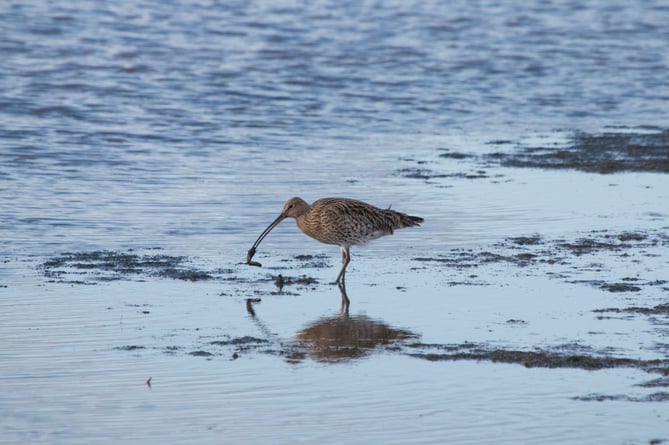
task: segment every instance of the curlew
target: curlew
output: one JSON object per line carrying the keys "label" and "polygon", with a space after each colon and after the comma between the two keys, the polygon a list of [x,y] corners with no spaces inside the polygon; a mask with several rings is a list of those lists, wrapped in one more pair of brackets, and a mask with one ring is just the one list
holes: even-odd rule
{"label": "curlew", "polygon": [[395,229],[418,226],[423,222],[423,218],[409,215],[389,209],[381,209],[364,202],[357,200],[344,198],[325,198],[317,200],[310,205],[299,197],[293,197],[286,202],[281,213],[260,235],[247,254],[247,264],[261,267],[261,264],[252,260],[257,248],[260,243],[280,222],[289,217],[295,218],[297,226],[302,232],[320,242],[339,246],[342,253],[342,266],[335,282],[344,287],[346,268],[350,261],[350,246],[361,245],[371,240],[387,235],[392,235]]}

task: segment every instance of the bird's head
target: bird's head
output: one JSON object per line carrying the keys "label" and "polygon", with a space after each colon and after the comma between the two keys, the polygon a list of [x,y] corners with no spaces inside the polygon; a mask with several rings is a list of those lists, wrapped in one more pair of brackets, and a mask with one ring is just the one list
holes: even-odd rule
{"label": "bird's head", "polygon": [[256,249],[262,240],[283,220],[288,217],[297,218],[309,211],[309,205],[305,201],[298,197],[293,197],[286,202],[280,214],[261,234],[257,239],[247,254],[247,264],[251,265],[260,266],[261,264],[251,260],[256,253]]}
{"label": "bird's head", "polygon": [[307,212],[309,208],[309,204],[308,204],[302,199],[298,197],[294,197],[287,200],[280,215],[284,217],[282,218],[291,217],[296,218],[303,214]]}

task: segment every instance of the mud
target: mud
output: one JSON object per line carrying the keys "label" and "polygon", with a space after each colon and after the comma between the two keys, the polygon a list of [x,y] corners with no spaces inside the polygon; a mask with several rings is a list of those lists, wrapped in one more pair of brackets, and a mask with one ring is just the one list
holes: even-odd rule
{"label": "mud", "polygon": [[[650,394],[640,397],[625,395],[614,395],[592,394],[585,396],[574,397],[573,400],[586,401],[594,401],[598,402],[611,401],[645,402],[665,402],[669,401],[669,392],[658,392],[656,393]],[[651,443],[663,443],[663,441],[651,441]]]}
{"label": "mud", "polygon": [[312,277],[306,275],[302,275],[297,277],[292,277],[288,276],[284,277],[284,276],[280,274],[273,277],[275,284],[280,291],[286,286],[291,286],[295,285],[302,286],[310,286],[318,283],[318,280]]}
{"label": "mud", "polygon": [[440,148],[438,158],[459,161],[467,160],[467,165],[478,164],[479,168],[463,172],[444,172],[424,167],[427,161],[404,158],[400,160],[417,163],[418,167],[404,168],[396,171],[396,175],[406,178],[428,180],[443,178],[482,179],[493,177],[503,177],[503,173],[491,175],[484,169],[500,167],[531,168],[559,170],[575,170],[593,173],[607,174],[622,172],[651,172],[664,173],[669,172],[669,129],[648,128],[641,131],[609,132],[594,134],[575,132],[564,138],[561,132],[556,132],[556,139],[544,145],[529,145],[521,141],[507,140],[493,140],[484,144],[494,148],[486,153],[465,152],[452,149]]}
{"label": "mud", "polygon": [[293,257],[293,260],[298,261],[300,268],[310,268],[321,269],[326,268],[330,266],[330,256],[325,254],[314,255],[308,254],[301,254]]}
{"label": "mud", "polygon": [[[169,355],[182,355],[212,360],[220,359],[233,361],[253,354],[274,355],[293,365],[308,360],[327,363],[338,363],[362,359],[377,352],[407,356],[428,361],[479,361],[520,365],[529,368],[565,368],[592,371],[616,368],[632,368],[660,376],[638,385],[647,388],[665,388],[669,386],[669,359],[646,360],[615,355],[613,349],[598,350],[579,344],[548,346],[525,350],[496,343],[424,344],[417,333],[392,326],[364,315],[349,316],[347,312],[336,316],[321,318],[309,323],[291,338],[280,338],[264,325],[254,309],[261,295],[284,296],[315,289],[323,284],[304,271],[331,267],[329,255],[299,255],[281,260],[286,266],[279,267],[296,273],[268,274],[251,279],[233,274],[237,269],[202,270],[194,266],[192,257],[130,251],[67,252],[46,260],[38,268],[49,282],[88,284],[117,280],[140,280],[153,277],[190,281],[214,280],[232,287],[232,296],[245,298],[247,313],[263,334],[259,337],[253,335],[197,337],[191,346],[126,344],[112,348],[123,353],[141,354],[151,351]],[[456,279],[445,281],[448,286],[469,285],[485,286],[494,274],[484,268],[511,267],[528,276],[545,274],[570,284],[592,286],[605,292],[637,294],[652,287],[669,293],[669,281],[647,278],[640,275],[605,279],[592,274],[614,268],[606,265],[609,260],[632,264],[647,256],[658,256],[669,244],[668,231],[658,230],[591,231],[569,239],[548,237],[539,233],[507,238],[484,249],[453,249],[434,256],[413,258],[418,270],[440,271],[443,267],[462,274]],[[625,308],[612,307],[594,310],[598,318],[649,316],[666,323],[669,316],[669,303],[648,306],[636,305]],[[639,402],[669,401],[665,391],[639,397],[628,395],[587,394],[574,400],[589,401],[621,400]],[[523,327],[527,322],[519,318],[510,318],[504,324]],[[150,316],[152,311],[142,305],[135,305],[140,314]],[[261,284],[262,289],[253,290],[254,298],[248,298],[251,284]],[[656,353],[669,348],[665,345],[655,345]],[[588,279],[573,279],[584,273]],[[406,291],[406,287],[398,286],[397,290]]]}
{"label": "mud", "polygon": [[568,169],[605,174],[628,171],[669,173],[669,130],[658,130],[654,132],[644,133],[636,132],[614,132],[599,134],[575,133],[569,138],[566,145],[558,144],[543,146],[516,146],[514,151],[497,151],[483,156],[481,160],[488,163],[509,167],[555,169]]}
{"label": "mud", "polygon": [[633,313],[647,315],[660,315],[669,316],[669,303],[665,303],[667,304],[662,304],[651,307],[637,307],[635,306],[621,309],[619,308],[611,308],[597,309],[592,312],[601,313]]}
{"label": "mud", "polygon": [[[404,178],[428,180],[443,178],[475,179],[483,179],[490,178],[489,174],[484,170],[480,170],[480,169],[467,172],[441,173],[425,168],[404,168],[396,171],[396,175]],[[500,177],[503,175],[497,175],[494,177]]]}
{"label": "mud", "polygon": [[222,346],[227,346],[231,345],[237,347],[241,349],[250,349],[254,345],[264,344],[268,343],[268,340],[263,339],[250,336],[245,336],[243,337],[239,337],[233,338],[229,340],[218,340],[210,342],[211,345]]}
{"label": "mud", "polygon": [[[483,250],[454,249],[429,257],[414,257],[413,261],[432,267],[447,267],[459,270],[475,269],[494,264],[507,264],[530,269],[534,266],[557,265],[584,268],[580,259],[605,253],[615,253],[619,258],[635,261],[637,256],[653,256],[651,250],[669,246],[669,232],[657,230],[633,231],[593,231],[572,240],[558,239],[548,239],[537,233],[524,236],[510,237]],[[249,283],[248,279],[234,275],[234,269],[203,270],[192,265],[193,258],[150,253],[138,253],[129,251],[116,251],[66,252],[48,259],[37,267],[49,282],[75,284],[95,284],[99,282],[155,277],[188,281],[219,280],[240,284]],[[568,282],[588,284],[609,292],[637,292],[647,286],[659,286],[665,288],[669,282],[665,280],[647,280],[637,277],[624,277],[615,281],[589,280],[573,280]],[[283,274],[269,274],[264,277],[256,278],[254,282],[273,282],[280,293],[287,286],[304,289],[313,288],[320,284],[318,280],[306,274],[294,276]],[[323,269],[331,266],[328,254],[315,255],[300,255],[280,260],[287,265],[278,269],[296,270]],[[465,280],[451,282],[454,284],[487,284],[472,272]]]}
{"label": "mud", "polygon": [[[599,258],[603,255],[613,255],[617,260],[631,264],[639,261],[639,257],[659,255],[658,250],[669,246],[669,233],[657,230],[647,231],[625,231],[617,233],[606,231],[593,231],[573,240],[557,239],[547,239],[538,234],[509,238],[502,242],[493,244],[486,250],[478,250],[452,249],[446,253],[428,257],[414,257],[414,261],[427,265],[450,268],[461,271],[476,269],[495,264],[507,264],[527,269],[527,275],[548,273],[555,278],[562,278],[569,283],[590,285],[612,293],[627,292],[638,292],[647,287],[659,287],[664,290],[669,290],[667,280],[650,280],[639,277],[626,277],[609,281],[600,279],[576,280],[567,278],[575,272],[585,272],[595,270],[601,272],[608,269],[604,263],[589,263],[590,258]],[[455,281],[456,284],[481,284],[480,280]],[[539,266],[560,266],[561,272],[546,271],[546,267]],[[470,274],[467,278],[478,278],[478,274]],[[568,275],[563,272],[570,271]]]}
{"label": "mud", "polygon": [[603,283],[600,287],[604,290],[611,292],[637,292],[641,291],[641,287],[625,283]]}
{"label": "mud", "polygon": [[598,351],[578,344],[570,345],[560,345],[550,349],[541,349],[526,351],[500,348],[485,344],[468,343],[451,345],[440,345],[415,343],[409,346],[421,352],[407,352],[410,356],[431,361],[448,361],[465,360],[488,361],[498,363],[518,364],[528,368],[569,368],[589,370],[598,370],[614,368],[635,368],[664,375],[669,375],[669,360],[642,360],[611,356],[605,351]]}
{"label": "mud", "polygon": [[667,241],[666,234],[659,233],[647,243],[640,243],[648,240],[649,234],[637,232],[622,232],[618,234],[613,234],[605,232],[593,232],[593,236],[578,239],[572,242],[563,242],[559,244],[559,247],[569,250],[576,255],[589,254],[604,250],[614,250],[618,251],[635,246],[638,247],[650,247]]}
{"label": "mud", "polygon": [[256,306],[263,301],[259,298],[249,298],[245,301],[248,315],[263,336],[246,335],[234,337],[227,334],[212,336],[199,334],[200,330],[195,328],[194,346],[159,346],[125,345],[114,347],[113,350],[136,353],[141,350],[158,352],[168,355],[185,355],[204,358],[208,360],[219,358],[226,360],[233,360],[255,354],[271,355],[281,358],[290,364],[296,364],[308,359],[318,362],[329,363],[340,363],[363,358],[380,351],[404,355],[407,347],[419,340],[419,335],[409,330],[393,327],[382,321],[361,314],[349,316],[345,311],[335,316],[323,317],[307,324],[291,338],[279,338],[256,313]]}
{"label": "mud", "polygon": [[156,277],[190,281],[200,281],[214,278],[214,273],[200,270],[187,265],[191,260],[184,256],[173,256],[157,254],[136,254],[133,250],[123,251],[106,251],[78,252],[66,252],[45,261],[39,267],[45,277],[49,278],[49,282],[76,284],[97,284],[95,282],[124,280],[129,278]]}
{"label": "mud", "polygon": [[145,346],[131,345],[124,345],[126,346],[121,346],[113,348],[116,350],[123,351],[135,351],[145,349],[147,348]]}
{"label": "mud", "polygon": [[[519,350],[486,343],[436,344],[427,344],[419,342],[419,335],[409,330],[391,327],[381,321],[362,315],[351,316],[341,315],[319,319],[305,327],[291,339],[279,339],[268,332],[269,338],[260,338],[253,336],[233,337],[225,336],[221,339],[207,341],[198,348],[184,353],[194,357],[234,359],[250,354],[268,354],[283,358],[286,362],[296,364],[308,358],[317,362],[334,363],[361,359],[375,352],[382,351],[386,353],[404,355],[427,361],[479,361],[519,365],[528,368],[560,368],[593,371],[617,368],[633,368],[662,376],[637,385],[646,388],[669,387],[669,359],[642,360],[612,355],[609,349],[599,350],[576,343],[531,350]],[[125,345],[113,348],[120,351],[133,352],[152,349],[171,355],[184,350],[175,346],[164,348],[157,347],[151,348],[139,345]],[[601,395],[589,395],[579,400],[594,400]],[[509,323],[523,323],[522,320],[509,320]],[[638,401],[658,401],[654,399]]]}

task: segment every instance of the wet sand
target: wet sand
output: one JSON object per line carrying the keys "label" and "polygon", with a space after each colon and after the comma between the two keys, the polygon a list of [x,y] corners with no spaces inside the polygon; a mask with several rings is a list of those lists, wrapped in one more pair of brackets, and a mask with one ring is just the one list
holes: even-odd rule
{"label": "wet sand", "polygon": [[[619,203],[616,212],[632,211],[630,218],[601,217],[607,206],[597,207],[596,214],[564,225],[560,219],[511,225],[475,242],[461,242],[489,224],[440,212],[429,209],[429,200],[414,203],[425,212],[426,226],[417,233],[403,232],[354,252],[347,280],[351,309],[340,308],[340,289],[331,284],[338,269],[338,250],[305,241],[291,224],[283,225],[258,253],[263,269],[244,265],[245,250],[257,234],[250,229],[218,255],[192,255],[186,249],[157,245],[116,249],[55,252],[49,256],[6,257],[0,291],[9,296],[5,310],[11,320],[2,331],[14,347],[8,358],[33,371],[14,372],[4,384],[24,395],[31,383],[44,390],[58,380],[63,390],[39,402],[51,408],[50,424],[65,425],[72,410],[77,431],[96,419],[87,416],[91,401],[72,386],[83,378],[85,391],[99,393],[105,410],[118,424],[144,426],[154,432],[162,422],[150,415],[178,416],[177,392],[189,387],[197,401],[186,396],[187,412],[199,419],[183,438],[200,439],[215,430],[229,440],[245,442],[268,436],[287,444],[297,432],[317,441],[321,411],[334,416],[324,429],[331,432],[340,422],[363,430],[377,419],[395,419],[398,443],[420,436],[428,441],[449,431],[462,441],[484,442],[488,433],[456,425],[459,416],[443,407],[448,399],[472,418],[487,410],[502,418],[510,400],[523,401],[510,412],[534,422],[491,426],[510,439],[552,437],[573,442],[584,438],[572,428],[580,419],[589,418],[586,443],[612,440],[611,432],[596,420],[603,412],[618,423],[617,438],[658,443],[666,439],[669,363],[666,344],[669,228],[666,223],[665,180],[652,165],[666,150],[652,132],[651,142],[635,134],[605,135],[605,151],[565,141],[535,150],[502,141],[484,145],[495,150],[505,145],[505,154],[471,155],[440,149],[401,159],[395,174],[429,195],[454,188],[467,194],[472,186],[493,190],[525,190],[546,179],[537,173],[566,169],[588,171],[572,178],[610,179],[583,194],[622,190],[640,202]],[[13,422],[30,430],[32,404],[9,398],[19,405]],[[104,390],[106,386],[130,399],[133,419],[115,412],[126,403]],[[439,245],[444,221],[456,221],[454,240]],[[408,433],[406,428],[423,422],[438,433]],[[568,188],[563,207],[580,206],[578,194]],[[646,169],[650,185],[640,186],[630,174]],[[560,427],[553,420],[565,410],[575,413]],[[632,140],[647,141],[647,150],[630,147]],[[388,432],[371,428],[368,437],[387,437]],[[143,434],[116,433],[114,437],[143,439]],[[300,417],[304,426],[279,427]],[[404,422],[393,416],[396,409],[409,414]],[[37,442],[48,442],[56,436],[36,434]],[[221,393],[207,398],[206,387]],[[382,405],[377,418],[369,409]],[[573,154],[565,157],[564,142]],[[527,435],[531,423],[538,429]],[[68,441],[77,435],[65,431]],[[61,405],[69,398],[75,406]]]}
{"label": "wet sand", "polygon": [[[237,358],[241,354],[259,353],[280,356],[291,362],[310,357],[317,361],[335,362],[359,357],[377,350],[429,360],[469,360],[519,364],[526,367],[569,368],[592,370],[620,367],[630,367],[664,376],[669,375],[669,360],[645,360],[617,357],[606,349],[600,350],[575,343],[544,350],[521,351],[501,348],[484,343],[444,344],[425,344],[413,341],[420,336],[409,331],[395,329],[365,316],[352,316],[342,313],[334,317],[327,317],[309,325],[298,333],[296,341],[277,344],[270,335],[266,339],[247,336],[209,342],[211,350],[187,351],[188,355],[208,357],[221,356]],[[607,231],[595,231],[573,240],[546,240],[539,234],[508,238],[491,246],[490,250],[455,249],[432,257],[417,257],[410,259],[418,265],[411,268],[429,274],[441,274],[445,269],[467,274],[467,280],[449,282],[447,286],[496,286],[493,274],[478,271],[487,266],[509,265],[515,267],[520,275],[540,276],[614,293],[631,293],[639,299],[644,289],[657,288],[665,294],[669,292],[669,280],[655,280],[626,276],[610,282],[599,278],[574,280],[563,274],[555,273],[555,267],[569,268],[572,274],[583,275],[591,271],[593,258],[602,261],[604,255],[637,264],[642,257],[663,258],[669,246],[669,231],[653,231],[612,233]],[[110,251],[64,253],[43,262],[38,268],[48,283],[83,285],[99,284],[110,281],[145,280],[155,277],[191,281],[213,281],[224,284],[231,294],[242,295],[252,286],[262,286],[264,290],[255,290],[256,297],[246,299],[247,312],[252,319],[256,319],[255,305],[261,303],[263,296],[298,296],[328,285],[307,274],[317,270],[331,270],[324,256],[297,255],[290,259],[283,259],[287,272],[300,274],[295,276],[271,273],[252,281],[236,276],[233,269],[203,270],[187,264],[191,262],[187,257]],[[663,317],[669,314],[666,303],[654,306],[593,309],[600,319],[615,315]],[[137,351],[146,348],[140,344],[115,347],[122,351]],[[520,319],[508,319],[506,324],[520,326],[527,322]],[[656,384],[645,383],[645,387],[666,386],[665,380],[653,380]],[[664,393],[648,396],[649,400],[662,399]],[[655,347],[660,355],[664,352],[665,344],[659,344]],[[598,272],[607,268],[606,262],[598,263]],[[175,354],[169,347],[164,353]],[[405,287],[396,287],[404,293]]]}
{"label": "wet sand", "polygon": [[[625,294],[628,306],[593,308],[594,318],[601,320],[646,318],[653,325],[662,326],[669,311],[665,303],[657,304],[646,300],[645,293],[651,291],[666,298],[669,293],[669,281],[625,272],[629,268],[647,261],[660,266],[667,264],[666,253],[669,246],[668,228],[637,230],[631,227],[629,231],[595,230],[579,234],[576,238],[549,238],[538,232],[505,238],[481,250],[456,248],[430,256],[415,256],[406,261],[407,271],[430,276],[452,276],[444,285],[451,287],[475,286],[492,287],[499,285],[496,276],[500,269],[508,270],[521,281],[523,277],[542,277],[604,292]],[[158,348],[168,355],[182,354],[198,357],[234,359],[251,354],[274,355],[294,364],[308,358],[316,361],[339,362],[381,352],[408,356],[431,361],[467,360],[517,364],[526,367],[585,369],[633,368],[649,374],[649,381],[641,384],[648,388],[664,388],[669,370],[669,361],[663,358],[645,359],[616,354],[616,347],[594,347],[578,342],[551,346],[525,345],[526,350],[500,346],[498,342],[422,343],[418,333],[393,327],[367,316],[342,314],[324,317],[300,330],[293,340],[275,338],[267,329],[261,329],[265,337],[241,336],[223,332],[224,340],[213,340],[197,350],[174,348],[168,345]],[[36,267],[47,284],[93,285],[116,281],[149,281],[155,278],[196,282],[212,282],[221,289],[220,296],[254,295],[245,299],[248,316],[262,325],[254,307],[260,312],[263,298],[304,297],[313,292],[329,292],[332,286],[323,282],[322,276],[332,272],[336,259],[326,254],[302,254],[279,258],[280,266],[250,278],[242,263],[207,270],[196,265],[197,259],[161,254],[161,247],[148,249],[121,251],[66,252],[44,260]],[[564,147],[521,149],[503,156],[493,154],[485,160],[496,159],[504,166],[583,169],[600,173],[612,173],[611,158],[617,152],[617,169],[661,171],[662,164],[656,162],[669,150],[664,132],[644,136],[635,134],[592,136],[578,135],[569,149],[572,155],[564,156]],[[630,396],[588,395],[577,400],[665,400],[667,393],[659,391],[639,399]],[[150,347],[132,344],[113,347],[118,351],[140,353]],[[528,322],[520,318],[510,318],[503,323],[521,328]],[[419,179],[450,178],[454,175],[414,175],[407,177]],[[657,342],[649,351],[664,355],[665,343]],[[152,312],[138,302],[134,307],[147,316]],[[458,161],[468,156],[441,155]],[[631,141],[646,141],[647,146],[631,145]],[[459,179],[481,179],[462,173]],[[396,286],[398,292],[408,292],[405,286]],[[560,159],[560,163],[546,163],[546,159]],[[371,281],[368,286],[379,286],[382,281]]]}

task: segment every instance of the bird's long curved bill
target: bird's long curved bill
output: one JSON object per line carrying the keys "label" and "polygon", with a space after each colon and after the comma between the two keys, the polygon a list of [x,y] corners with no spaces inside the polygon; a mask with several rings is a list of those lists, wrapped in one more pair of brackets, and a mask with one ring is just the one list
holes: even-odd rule
{"label": "bird's long curved bill", "polygon": [[247,264],[249,265],[261,267],[262,265],[258,262],[252,260],[258,246],[267,235],[284,219],[285,219],[285,215],[281,214],[262,232],[253,245],[249,250],[247,254]]}

